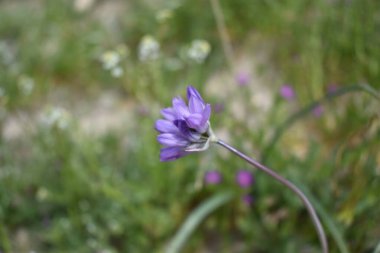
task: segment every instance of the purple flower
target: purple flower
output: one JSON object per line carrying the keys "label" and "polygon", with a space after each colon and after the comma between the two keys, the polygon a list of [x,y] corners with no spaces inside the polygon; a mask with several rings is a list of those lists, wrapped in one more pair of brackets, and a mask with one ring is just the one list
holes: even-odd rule
{"label": "purple flower", "polygon": [[219,172],[215,170],[210,170],[212,171],[207,171],[204,176],[204,179],[206,184],[218,184],[222,181],[222,177],[220,173]]}
{"label": "purple flower", "polygon": [[235,78],[237,83],[241,86],[245,86],[249,83],[250,79],[250,75],[246,72],[242,71],[238,73]]}
{"label": "purple flower", "polygon": [[293,86],[287,85],[283,85],[280,89],[280,95],[285,99],[289,101],[293,100],[295,96],[295,93],[293,88],[291,87]]}
{"label": "purple flower", "polygon": [[319,117],[323,114],[324,110],[323,106],[321,105],[316,105],[318,106],[314,107],[312,112],[315,117]]}
{"label": "purple flower", "polygon": [[254,180],[253,176],[251,172],[247,170],[240,170],[236,175],[236,181],[240,186],[240,187],[244,188],[248,188],[249,187],[253,184]]}
{"label": "purple flower", "polygon": [[213,105],[213,110],[215,113],[219,113],[224,111],[224,104],[222,103],[218,103]]}
{"label": "purple flower", "polygon": [[327,90],[328,93],[333,93],[337,91],[338,89],[339,88],[337,84],[331,83],[333,84],[328,85]]}
{"label": "purple flower", "polygon": [[210,139],[214,138],[210,125],[209,120],[211,113],[211,105],[205,103],[197,90],[193,86],[188,86],[187,91],[188,106],[181,97],[175,97],[172,101],[172,107],[162,109],[161,113],[164,119],[158,119],[155,124],[155,128],[159,133],[157,140],[163,147],[160,152],[160,161],[172,161],[184,156],[192,152],[202,151],[208,148]]}
{"label": "purple flower", "polygon": [[247,194],[243,196],[242,199],[245,204],[249,206],[250,205],[252,205],[254,201],[254,197],[250,194]]}

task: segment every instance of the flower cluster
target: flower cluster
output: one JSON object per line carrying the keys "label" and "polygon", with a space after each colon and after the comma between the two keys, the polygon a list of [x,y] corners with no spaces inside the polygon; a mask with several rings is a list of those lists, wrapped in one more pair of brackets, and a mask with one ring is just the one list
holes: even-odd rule
{"label": "flower cluster", "polygon": [[50,108],[46,108],[41,116],[41,120],[40,121],[43,127],[45,127],[48,129],[52,129],[56,128],[60,130],[63,130],[68,128],[71,123],[72,119],[72,115],[66,110],[60,107],[48,107]]}
{"label": "flower cluster", "polygon": [[188,86],[187,90],[188,106],[181,97],[175,97],[172,101],[172,107],[161,110],[161,113],[164,118],[156,121],[155,125],[155,129],[160,133],[157,138],[159,143],[164,146],[161,150],[160,155],[160,161],[169,161],[177,159],[186,155],[191,152],[202,151],[208,148],[210,139],[214,138],[210,126],[209,120],[211,113],[211,105],[205,103],[197,90],[193,86]]}
{"label": "flower cluster", "polygon": [[238,84],[238,85],[242,86],[246,86],[250,81],[250,76],[248,72],[244,71],[240,71],[235,77],[235,79]]}
{"label": "flower cluster", "polygon": [[121,64],[124,58],[128,56],[129,52],[129,50],[127,46],[123,45],[118,45],[115,50],[110,50],[105,52],[101,55],[100,60],[104,69],[110,72],[113,77],[118,78],[122,76],[124,71],[123,72],[122,64]]}
{"label": "flower cluster", "polygon": [[138,56],[140,61],[145,62],[155,60],[159,58],[160,52],[160,45],[158,41],[153,37],[149,35],[145,35],[141,40],[139,44],[138,51]]}
{"label": "flower cluster", "polygon": [[282,85],[280,89],[280,93],[281,97],[282,97],[287,100],[290,101],[294,99],[296,95],[294,90],[292,86],[290,85]]}
{"label": "flower cluster", "polygon": [[159,10],[156,14],[156,19],[159,23],[163,23],[167,21],[173,17],[173,10],[171,9],[161,9],[163,10]]}
{"label": "flower cluster", "polygon": [[254,182],[254,178],[251,172],[247,170],[240,170],[236,175],[236,181],[242,189],[243,188],[247,188],[251,187],[251,186]]}
{"label": "flower cluster", "polygon": [[221,183],[222,179],[222,177],[221,173],[216,170],[209,170],[211,171],[207,171],[204,176],[204,180],[206,184],[215,185]]}
{"label": "flower cluster", "polygon": [[197,39],[192,41],[190,46],[187,52],[188,57],[192,60],[199,64],[203,63],[209,54],[211,50],[211,47],[209,43],[205,40],[204,40]]}

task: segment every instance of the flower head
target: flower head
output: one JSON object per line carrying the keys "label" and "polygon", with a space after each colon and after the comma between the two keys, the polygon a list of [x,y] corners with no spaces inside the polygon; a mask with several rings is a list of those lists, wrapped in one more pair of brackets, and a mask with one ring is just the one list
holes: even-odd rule
{"label": "flower head", "polygon": [[187,91],[188,104],[180,97],[173,98],[172,103],[172,107],[166,108],[160,111],[164,119],[158,119],[155,124],[155,128],[159,133],[157,139],[160,144],[164,146],[161,150],[160,155],[160,161],[169,161],[174,160],[186,155],[191,152],[202,151],[207,149],[209,145],[210,139],[215,138],[212,132],[209,121],[211,113],[211,105],[205,103],[197,90],[193,86],[188,86]]}
{"label": "flower head", "polygon": [[220,173],[216,170],[210,170],[212,171],[207,171],[204,176],[204,179],[206,184],[218,184],[222,181],[222,177]]}
{"label": "flower head", "polygon": [[217,103],[213,105],[213,110],[215,113],[219,113],[223,112],[225,108],[224,109],[224,104],[222,103]]}
{"label": "flower head", "polygon": [[188,57],[193,60],[197,63],[199,64],[203,63],[209,54],[211,50],[211,46],[210,45],[206,40],[196,39],[197,40],[193,40],[187,53]]}
{"label": "flower head", "polygon": [[50,107],[46,109],[45,110],[41,116],[41,120],[42,126],[43,126],[49,129],[58,128],[59,130],[63,130],[67,128],[68,128],[72,121],[72,115],[66,110],[62,108],[58,107]]}
{"label": "flower head", "polygon": [[149,35],[145,35],[141,40],[139,44],[138,50],[138,54],[139,60],[143,62],[155,60],[159,58],[160,52],[160,45],[158,41],[153,37]]}
{"label": "flower head", "polygon": [[101,55],[100,60],[105,70],[109,70],[114,68],[117,67],[121,60],[120,54],[117,53],[119,52],[113,51],[106,51]]}
{"label": "flower head", "polygon": [[244,188],[248,188],[249,187],[253,184],[254,180],[253,176],[251,172],[247,170],[240,170],[236,175],[236,181],[240,186],[240,187]]}
{"label": "flower head", "polygon": [[170,9],[163,9],[159,11],[156,14],[156,18],[159,23],[163,23],[171,18],[172,18],[173,14],[173,11]]}
{"label": "flower head", "polygon": [[242,199],[245,204],[249,206],[253,204],[254,200],[254,198],[251,194],[247,194],[243,196]]}
{"label": "flower head", "polygon": [[337,91],[339,87],[338,86],[337,84],[333,83],[331,84],[329,84],[327,88],[327,92],[329,93],[333,93]]}
{"label": "flower head", "polygon": [[249,73],[242,71],[238,73],[235,77],[235,79],[238,84],[238,85],[242,86],[246,86],[250,81],[250,77]]}
{"label": "flower head", "polygon": [[322,105],[317,105],[317,106],[313,108],[312,112],[314,116],[318,118],[321,117],[322,113],[323,115],[324,109]]}
{"label": "flower head", "polygon": [[293,87],[289,85],[283,85],[280,89],[280,95],[285,99],[289,101],[294,99],[295,95],[295,93]]}

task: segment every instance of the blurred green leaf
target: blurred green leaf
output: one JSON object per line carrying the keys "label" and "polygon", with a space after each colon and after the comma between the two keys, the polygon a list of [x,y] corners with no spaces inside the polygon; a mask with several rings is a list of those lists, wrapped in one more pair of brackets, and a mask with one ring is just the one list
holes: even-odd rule
{"label": "blurred green leaf", "polygon": [[326,101],[336,99],[343,95],[350,93],[359,92],[366,92],[372,96],[376,99],[380,101],[380,95],[374,88],[367,84],[357,84],[359,85],[354,85],[337,89],[336,91],[328,93],[320,99],[312,102],[289,117],[281,124],[276,128],[275,132],[272,136],[267,145],[263,149],[262,156],[261,160],[265,163],[271,152],[273,148],[285,132],[295,123],[311,113],[316,107]]}
{"label": "blurred green leaf", "polygon": [[191,235],[195,230],[200,223],[210,214],[221,206],[225,204],[231,200],[235,196],[230,192],[226,192],[224,193],[220,193],[208,199],[204,202],[191,213],[182,225],[174,237],[170,242],[165,252],[168,253],[176,253],[180,252]]}

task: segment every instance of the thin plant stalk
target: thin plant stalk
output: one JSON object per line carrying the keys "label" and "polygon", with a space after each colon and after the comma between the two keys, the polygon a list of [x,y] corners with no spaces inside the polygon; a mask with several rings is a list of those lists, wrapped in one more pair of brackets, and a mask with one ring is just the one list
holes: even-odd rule
{"label": "thin plant stalk", "polygon": [[292,183],[278,174],[272,170],[253,159],[238,150],[226,143],[220,140],[216,140],[215,142],[233,153],[241,158],[246,161],[253,166],[261,170],[291,190],[301,199],[309,213],[319,237],[320,243],[324,253],[328,253],[328,244],[324,230],[314,208],[311,203],[302,191],[298,188]]}
{"label": "thin plant stalk", "polygon": [[233,51],[230,40],[225,23],[224,16],[220,5],[219,0],[210,0],[212,9],[216,22],[219,35],[222,45],[225,57],[226,57],[230,69],[233,73],[234,70],[233,65],[234,67],[234,62]]}

